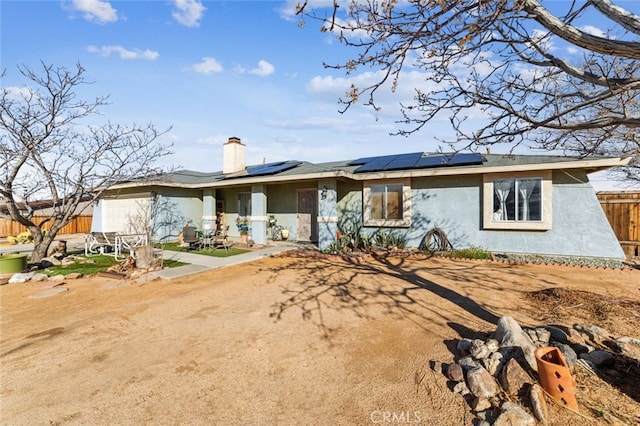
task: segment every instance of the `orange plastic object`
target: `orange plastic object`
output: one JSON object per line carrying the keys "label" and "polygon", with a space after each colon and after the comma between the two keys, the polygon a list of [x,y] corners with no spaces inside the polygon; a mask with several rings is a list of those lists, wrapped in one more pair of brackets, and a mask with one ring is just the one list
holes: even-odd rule
{"label": "orange plastic object", "polygon": [[571,376],[568,365],[559,349],[554,347],[543,347],[535,349],[535,356],[538,368],[538,372],[541,385],[552,397],[567,407],[577,411],[578,407],[574,390],[575,382]]}

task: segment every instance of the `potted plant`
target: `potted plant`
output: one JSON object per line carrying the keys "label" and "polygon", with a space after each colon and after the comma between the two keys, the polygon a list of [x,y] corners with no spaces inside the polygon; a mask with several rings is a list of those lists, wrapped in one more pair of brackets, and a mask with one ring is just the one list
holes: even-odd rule
{"label": "potted plant", "polygon": [[248,241],[249,221],[249,219],[245,216],[238,216],[236,219],[236,225],[238,229],[243,242],[245,245]]}

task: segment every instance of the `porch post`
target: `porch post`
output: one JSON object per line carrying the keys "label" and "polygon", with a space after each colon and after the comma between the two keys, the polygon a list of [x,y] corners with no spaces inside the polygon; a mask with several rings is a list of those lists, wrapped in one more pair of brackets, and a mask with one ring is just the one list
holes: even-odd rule
{"label": "porch post", "polygon": [[257,244],[266,244],[267,228],[267,205],[266,188],[262,185],[252,185],[251,190],[251,217],[250,219],[251,235],[252,240]]}
{"label": "porch post", "polygon": [[329,248],[330,244],[336,240],[338,228],[337,207],[337,181],[333,179],[318,180],[318,249],[325,250]]}

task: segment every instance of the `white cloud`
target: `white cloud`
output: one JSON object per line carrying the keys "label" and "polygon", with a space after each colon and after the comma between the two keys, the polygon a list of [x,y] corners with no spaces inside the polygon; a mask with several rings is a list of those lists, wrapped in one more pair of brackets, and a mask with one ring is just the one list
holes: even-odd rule
{"label": "white cloud", "polygon": [[267,61],[261,60],[258,63],[258,68],[249,71],[252,75],[253,74],[261,76],[267,76],[273,74],[275,71],[275,67]]}
{"label": "white cloud", "polygon": [[581,30],[585,32],[594,36],[606,38],[607,36],[606,32],[594,26],[590,25],[586,25],[581,28]]}
{"label": "white cloud", "polygon": [[37,92],[31,91],[28,87],[24,87],[10,86],[2,89],[2,93],[6,95],[9,100],[15,101],[19,102],[29,98],[30,96],[37,95]]}
{"label": "white cloud", "polygon": [[131,50],[118,45],[112,46],[103,46],[99,47],[91,45],[86,48],[91,53],[95,53],[107,58],[109,56],[113,53],[118,55],[121,59],[128,60],[142,59],[145,60],[155,60],[159,55],[157,51],[135,49]]}
{"label": "white cloud", "polygon": [[222,66],[215,58],[211,57],[203,57],[201,62],[196,64],[192,65],[190,69],[198,73],[202,74],[206,74],[222,72],[224,70]]}
{"label": "white cloud", "polygon": [[174,4],[175,8],[172,14],[173,18],[179,23],[188,27],[198,27],[206,9],[200,1],[196,0],[174,0]]}
{"label": "white cloud", "polygon": [[578,53],[579,51],[579,49],[575,47],[571,46],[567,47],[567,52],[572,55],[574,55]]}
{"label": "white cloud", "polygon": [[[324,26],[327,31],[331,32],[337,36],[341,34],[346,38],[351,40],[366,39],[370,37],[367,31],[360,28],[358,28],[358,23],[353,19],[346,21],[337,17],[331,23],[327,22]],[[333,23],[333,31],[331,31],[331,26]]]}
{"label": "white cloud", "polygon": [[108,1],[96,0],[71,0],[72,9],[82,12],[85,20],[92,21],[96,21],[102,24],[112,22],[116,22],[118,19],[117,12]]}
{"label": "white cloud", "polygon": [[256,75],[263,77],[271,75],[275,72],[275,67],[268,62],[264,60],[259,60],[257,68],[248,69],[241,67],[236,67],[236,72],[243,74],[246,73]]}
{"label": "white cloud", "polygon": [[556,46],[553,41],[554,41],[553,37],[547,30],[534,29],[531,36],[534,44],[538,47],[542,49],[547,52],[551,52],[556,50]]}

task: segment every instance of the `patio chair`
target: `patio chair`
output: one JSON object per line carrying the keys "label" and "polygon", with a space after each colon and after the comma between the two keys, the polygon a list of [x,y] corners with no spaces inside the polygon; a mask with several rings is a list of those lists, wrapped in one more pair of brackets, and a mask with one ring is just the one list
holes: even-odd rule
{"label": "patio chair", "polygon": [[188,249],[194,248],[198,248],[200,245],[200,240],[198,236],[196,228],[192,226],[185,226],[182,233],[183,235],[183,242],[189,244]]}
{"label": "patio chair", "polygon": [[228,238],[228,233],[229,227],[228,225],[222,227],[220,231],[216,231],[212,239],[211,245],[213,249],[220,248],[224,248],[228,253],[228,250],[231,245],[231,243]]}

